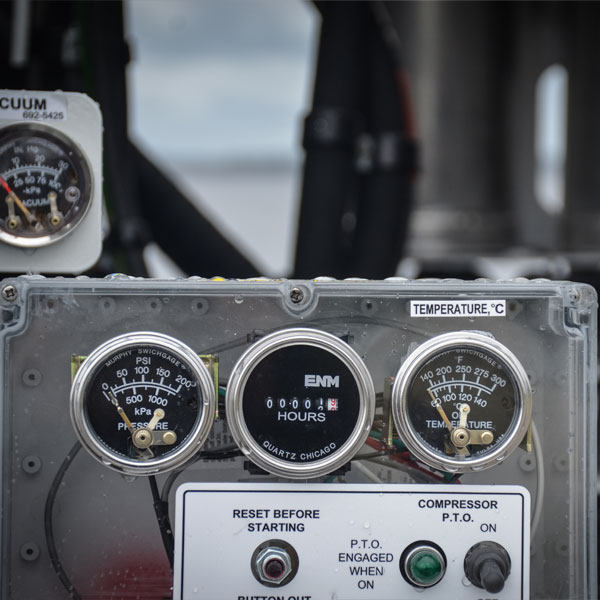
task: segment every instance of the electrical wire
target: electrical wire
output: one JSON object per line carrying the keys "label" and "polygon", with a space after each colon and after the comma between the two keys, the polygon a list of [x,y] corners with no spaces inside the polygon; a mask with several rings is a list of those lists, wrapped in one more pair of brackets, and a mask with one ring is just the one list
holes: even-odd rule
{"label": "electrical wire", "polygon": [[[235,444],[231,444],[220,447],[206,450],[201,452],[195,457],[193,462],[196,462],[200,460],[226,460],[243,455],[241,451]],[[189,468],[190,462],[182,467],[172,471],[169,475],[163,486],[160,496],[162,502],[167,503],[173,484],[182,472]]]}
{"label": "electrical wire", "polygon": [[68,469],[81,448],[81,444],[77,441],[68,453],[56,474],[49,491],[46,500],[44,512],[44,523],[46,542],[49,556],[53,569],[61,582],[73,600],[81,600],[81,596],[76,589],[65,571],[59,557],[55,542],[53,522],[53,511],[57,493],[64,477]]}
{"label": "electrical wire", "polygon": [[[169,495],[174,483],[181,473],[187,469],[190,465],[189,463],[184,466],[171,472],[164,484],[161,492],[159,492],[155,477],[151,476],[148,478],[153,498],[153,503],[164,547],[172,570],[174,562],[174,541],[172,528],[169,515]],[[193,462],[201,460],[225,460],[239,456],[242,454],[239,448],[233,444],[203,451],[197,454]]]}
{"label": "electrical wire", "polygon": [[456,473],[454,474],[446,474],[448,477],[446,481],[446,483],[450,484],[454,484],[455,483],[459,484],[461,483],[459,479],[461,475],[460,473]]}
{"label": "electrical wire", "polygon": [[542,445],[534,422],[532,420],[531,424],[533,448],[536,460],[537,482],[536,496],[531,521],[531,540],[533,540],[539,525],[543,508],[544,499],[545,477],[545,471]]}
{"label": "electrical wire", "polygon": [[[68,470],[77,454],[81,449],[81,445],[78,440],[67,454],[56,474],[46,498],[44,513],[44,525],[47,549],[53,569],[72,600],[82,600],[81,596],[67,574],[62,564],[57,550],[54,532],[53,515],[54,507],[58,491]],[[174,544],[168,509],[168,502],[163,501],[154,475],[148,477],[153,499],[153,504],[163,542],[172,569],[173,567]],[[200,452],[196,460],[207,459],[224,460],[241,455],[239,448],[232,444]],[[168,492],[176,478],[187,466],[170,474],[169,478],[163,489],[168,499]]]}
{"label": "electrical wire", "polygon": [[155,476],[151,474],[148,478],[153,500],[153,505],[157,519],[162,540],[172,571],[174,562],[174,539],[168,511],[168,503],[162,501],[158,488]]}
{"label": "electrical wire", "polygon": [[398,462],[390,459],[390,455],[383,457],[368,459],[368,462],[400,471],[407,474],[417,482],[422,483],[431,483],[433,478],[440,482],[444,482],[432,473],[425,470],[415,469],[413,465]]}
{"label": "electrical wire", "polygon": [[[172,528],[169,515],[169,495],[175,481],[181,473],[189,467],[189,463],[184,466],[170,473],[163,487],[162,492],[159,492],[156,480],[154,476],[149,476],[149,482],[153,498],[153,503],[163,543],[171,568],[173,570],[174,558],[174,541]],[[213,460],[225,460],[239,456],[242,454],[238,447],[233,444],[232,444],[208,450],[201,452],[195,457],[194,462],[204,459]]]}
{"label": "electrical wire", "polygon": [[377,457],[385,456],[387,453],[383,451],[375,451],[373,452],[363,453],[355,455],[352,460],[358,460],[356,461],[367,460]]}
{"label": "electrical wire", "polygon": [[369,469],[359,461],[352,461],[352,466],[355,468],[368,479],[372,482],[382,484],[385,482],[381,478],[376,475]]}
{"label": "electrical wire", "polygon": [[[397,438],[393,438],[392,443],[400,452],[404,452],[408,450],[406,446],[402,441]],[[373,429],[368,436],[382,442],[382,433]]]}
{"label": "electrical wire", "polygon": [[[421,466],[410,458],[409,452],[389,452],[389,449],[384,457],[369,459],[373,462],[381,463],[391,467],[393,463],[387,461],[392,461],[401,465],[405,465],[405,472],[408,468],[426,475],[430,480],[433,479],[445,484],[447,482],[444,478]],[[368,437],[365,443],[374,449],[380,451],[386,451],[387,447],[384,443],[370,437]],[[395,464],[393,468],[399,468]]]}

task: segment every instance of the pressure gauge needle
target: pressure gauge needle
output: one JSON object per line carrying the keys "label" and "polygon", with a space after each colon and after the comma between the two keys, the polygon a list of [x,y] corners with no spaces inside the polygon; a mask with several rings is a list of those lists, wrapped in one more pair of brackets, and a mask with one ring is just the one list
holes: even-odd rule
{"label": "pressure gauge needle", "polygon": [[9,195],[7,198],[8,201],[9,197],[19,208],[23,213],[30,224],[34,224],[37,220],[31,212],[23,203],[16,194],[10,187],[4,179],[5,178],[0,177],[0,185],[6,190]]}
{"label": "pressure gauge needle", "polygon": [[134,435],[136,431],[128,417],[123,409],[119,404],[113,392],[109,390],[108,395],[112,403],[116,408],[120,416],[124,422],[131,434]]}

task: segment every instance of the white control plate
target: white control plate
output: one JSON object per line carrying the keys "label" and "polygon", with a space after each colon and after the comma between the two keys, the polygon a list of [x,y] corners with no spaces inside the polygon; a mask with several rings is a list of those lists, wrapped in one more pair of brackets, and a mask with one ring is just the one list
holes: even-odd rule
{"label": "white control plate", "polygon": [[[453,598],[464,600],[527,600],[529,596],[529,534],[530,500],[528,490],[518,486],[303,484],[211,484],[191,483],[178,487],[176,504],[174,600],[397,600],[412,599],[433,600]],[[464,557],[473,544],[491,540],[503,546],[510,556],[511,570],[501,593],[492,594],[469,583],[464,574]],[[422,590],[409,585],[400,572],[399,561],[406,546],[421,540],[431,541],[441,547],[447,559],[446,575],[435,586]],[[298,555],[298,569],[294,579],[279,587],[267,587],[257,581],[251,572],[251,558],[258,545],[273,538],[292,545]]]}

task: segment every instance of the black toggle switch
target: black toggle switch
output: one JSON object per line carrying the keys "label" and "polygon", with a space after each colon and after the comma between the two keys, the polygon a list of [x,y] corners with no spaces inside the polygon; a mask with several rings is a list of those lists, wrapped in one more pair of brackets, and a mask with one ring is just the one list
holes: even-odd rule
{"label": "black toggle switch", "polygon": [[475,586],[484,589],[490,593],[499,593],[504,587],[506,580],[510,573],[511,562],[508,552],[501,545],[491,541],[484,541],[476,544],[470,548],[466,555],[464,563],[464,569],[467,579]]}

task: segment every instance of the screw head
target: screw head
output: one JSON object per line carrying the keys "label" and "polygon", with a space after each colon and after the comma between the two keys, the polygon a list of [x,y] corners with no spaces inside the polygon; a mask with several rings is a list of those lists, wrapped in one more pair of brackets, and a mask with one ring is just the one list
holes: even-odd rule
{"label": "screw head", "polygon": [[467,430],[463,428],[456,428],[451,431],[450,438],[453,444],[458,447],[465,447],[470,441],[470,436]]}
{"label": "screw head", "polygon": [[134,445],[138,448],[143,449],[147,448],[152,445],[153,439],[151,433],[147,429],[143,428],[141,429],[137,429],[133,435],[132,440]]}
{"label": "screw head", "polygon": [[80,195],[80,191],[77,187],[71,186],[66,189],[65,193],[65,197],[69,202],[73,202],[79,199]]}
{"label": "screw head", "polygon": [[25,473],[32,475],[37,473],[41,470],[42,466],[42,462],[39,456],[31,455],[24,458],[21,463],[21,467]]}
{"label": "screw head", "polygon": [[3,299],[7,301],[11,302],[16,300],[18,295],[17,290],[13,285],[6,285],[2,290],[1,294]]}
{"label": "screw head", "polygon": [[167,431],[165,432],[164,432],[162,437],[163,441],[164,444],[168,445],[172,445],[176,442],[177,438],[177,435],[172,431]]}
{"label": "screw head", "polygon": [[36,561],[39,557],[41,552],[39,547],[36,543],[32,542],[26,542],[21,546],[20,550],[20,554],[21,558],[25,561],[30,562]]}
{"label": "screw head", "polygon": [[290,298],[292,302],[296,304],[301,302],[304,298],[304,292],[299,288],[295,287],[290,290]]}
{"label": "screw head", "polygon": [[481,435],[481,440],[483,444],[488,444],[492,443],[494,438],[492,432],[488,431],[484,431]]}

